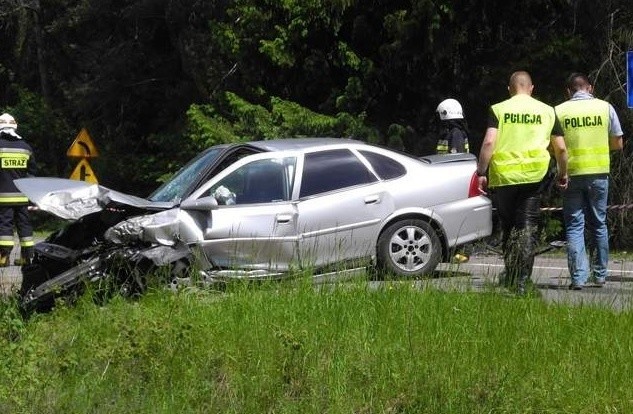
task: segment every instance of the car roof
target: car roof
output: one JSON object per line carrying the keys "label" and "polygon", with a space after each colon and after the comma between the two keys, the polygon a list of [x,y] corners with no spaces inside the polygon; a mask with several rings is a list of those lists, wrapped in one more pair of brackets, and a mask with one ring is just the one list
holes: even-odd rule
{"label": "car roof", "polygon": [[366,144],[362,141],[346,138],[317,137],[315,138],[285,138],[248,142],[248,145],[255,147],[263,151],[270,151],[303,150],[310,148],[324,146],[329,146],[351,144]]}

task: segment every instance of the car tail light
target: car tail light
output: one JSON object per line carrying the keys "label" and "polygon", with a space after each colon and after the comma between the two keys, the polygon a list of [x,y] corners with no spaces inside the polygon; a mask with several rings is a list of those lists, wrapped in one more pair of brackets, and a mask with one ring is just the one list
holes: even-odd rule
{"label": "car tail light", "polygon": [[468,196],[469,198],[474,197],[481,195],[482,195],[482,193],[479,189],[479,181],[476,172],[474,172],[471,178],[469,187],[468,192]]}

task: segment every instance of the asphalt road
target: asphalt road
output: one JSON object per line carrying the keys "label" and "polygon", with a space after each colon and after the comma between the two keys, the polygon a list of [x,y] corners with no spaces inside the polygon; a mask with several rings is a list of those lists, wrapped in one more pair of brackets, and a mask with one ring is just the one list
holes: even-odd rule
{"label": "asphalt road", "polygon": [[[587,285],[582,291],[572,291],[568,289],[570,282],[566,257],[562,255],[537,256],[535,263],[532,279],[545,301],[578,305],[606,306],[618,310],[633,308],[633,262],[620,260],[610,260],[607,282],[602,288],[596,285]],[[441,264],[439,268],[439,277],[433,280],[439,286],[457,286],[461,283],[468,288],[476,290],[486,290],[497,286],[499,274],[503,269],[503,262],[501,257],[496,255],[474,255],[468,262],[460,264]]]}
{"label": "asphalt road", "polygon": [[[548,302],[576,305],[606,306],[616,310],[633,309],[633,261],[611,260],[606,285],[602,287],[588,285],[581,291],[570,291],[568,287],[570,282],[565,255],[559,255],[541,255],[536,258],[532,280],[540,292],[542,299]],[[441,289],[465,291],[486,291],[497,289],[499,273],[503,270],[503,263],[500,256],[492,254],[477,254],[470,257],[468,262],[460,264],[444,263],[439,266],[434,278],[416,282],[421,287],[428,284]],[[0,268],[0,294],[7,294],[18,287],[21,280],[20,268],[16,266]],[[18,249],[14,249],[11,259],[12,264]],[[321,281],[327,283],[337,278],[334,277]],[[372,282],[373,285],[381,282]]]}
{"label": "asphalt road", "polygon": [[14,248],[10,256],[10,264],[12,265],[0,269],[0,294],[3,295],[9,294],[13,289],[17,289],[21,281],[21,272],[19,266],[13,266],[13,263],[16,258],[19,257],[19,242],[17,247]]}

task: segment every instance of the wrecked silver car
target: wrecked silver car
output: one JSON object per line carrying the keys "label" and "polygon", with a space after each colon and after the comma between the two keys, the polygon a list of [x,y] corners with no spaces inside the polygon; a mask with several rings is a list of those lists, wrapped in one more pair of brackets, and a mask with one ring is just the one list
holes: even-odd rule
{"label": "wrecked silver car", "polygon": [[231,279],[285,278],[291,269],[310,269],[315,275],[366,264],[399,277],[414,277],[434,271],[439,262],[450,257],[455,247],[489,236],[492,230],[491,201],[477,191],[476,160],[472,154],[458,154],[418,158],[355,140],[331,138],[302,138],[273,140],[214,146],[201,153],[147,198],[135,197],[84,182],[53,178],[29,178],[16,180],[16,185],[39,209],[68,220],[69,224],[36,246],[33,264],[24,268],[20,293],[25,306],[51,305],[54,297],[79,291],[88,282],[108,283],[127,295],[142,292],[150,274],[164,274],[172,286],[191,283],[193,268],[196,279],[208,283],[225,282]]}

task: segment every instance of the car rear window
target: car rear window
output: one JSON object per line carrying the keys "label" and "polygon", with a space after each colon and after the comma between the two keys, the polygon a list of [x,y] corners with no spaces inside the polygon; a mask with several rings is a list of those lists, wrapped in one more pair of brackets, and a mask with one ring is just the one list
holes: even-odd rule
{"label": "car rear window", "polygon": [[329,150],[306,154],[304,163],[300,197],[304,197],[341,189],[357,185],[371,183],[378,180],[353,153],[346,149],[339,149],[335,150]]}
{"label": "car rear window", "polygon": [[382,180],[388,180],[400,177],[406,174],[406,168],[401,164],[395,160],[387,156],[373,152],[361,150],[360,152],[372,166],[375,172],[379,175]]}

